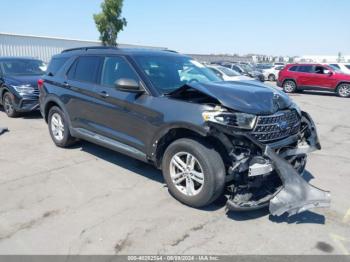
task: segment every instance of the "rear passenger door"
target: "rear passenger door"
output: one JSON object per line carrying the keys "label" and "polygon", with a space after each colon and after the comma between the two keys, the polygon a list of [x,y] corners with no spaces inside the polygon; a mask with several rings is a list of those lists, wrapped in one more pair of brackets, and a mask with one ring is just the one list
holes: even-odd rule
{"label": "rear passenger door", "polygon": [[297,70],[296,75],[297,79],[297,83],[299,87],[309,87],[313,85],[312,79],[313,67],[312,65],[300,65]]}
{"label": "rear passenger door", "polygon": [[94,122],[96,122],[99,116],[97,114],[97,106],[96,102],[98,98],[98,87],[97,85],[103,60],[103,56],[82,56],[77,58],[70,68],[66,76],[66,81],[63,86],[67,89],[66,97],[61,98],[65,100],[66,108],[70,117],[73,128],[81,128],[89,130],[94,129]]}

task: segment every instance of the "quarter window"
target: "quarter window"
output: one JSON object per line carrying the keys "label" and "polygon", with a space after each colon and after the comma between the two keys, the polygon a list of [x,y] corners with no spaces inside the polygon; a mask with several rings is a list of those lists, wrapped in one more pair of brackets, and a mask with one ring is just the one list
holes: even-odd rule
{"label": "quarter window", "polygon": [[293,66],[288,70],[293,72],[297,71],[298,66]]}
{"label": "quarter window", "polygon": [[106,57],[104,61],[103,67],[102,71],[101,84],[106,86],[113,87],[115,86],[115,82],[120,79],[132,79],[136,81],[139,81],[139,79],[135,72],[126,61],[124,58],[120,57]]}
{"label": "quarter window", "polygon": [[51,61],[47,70],[47,74],[50,76],[52,76],[56,75],[56,74],[68,59],[68,57],[62,57],[60,58],[53,58]]}
{"label": "quarter window", "polygon": [[69,79],[79,81],[93,83],[97,83],[98,74],[100,66],[101,63],[103,58],[102,57],[94,56],[84,56],[78,58],[71,68],[68,73],[68,77]]}

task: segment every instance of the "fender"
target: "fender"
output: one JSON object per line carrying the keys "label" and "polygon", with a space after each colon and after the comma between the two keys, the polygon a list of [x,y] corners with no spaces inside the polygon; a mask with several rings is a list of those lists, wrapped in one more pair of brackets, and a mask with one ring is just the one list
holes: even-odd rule
{"label": "fender", "polygon": [[160,127],[156,133],[150,141],[150,144],[147,145],[147,155],[151,156],[151,158],[153,158],[158,147],[158,143],[160,139],[164,137],[167,134],[173,129],[185,129],[196,133],[204,137],[208,136],[209,132],[209,128],[205,126],[199,126],[186,122],[176,122]]}
{"label": "fender", "polygon": [[48,121],[48,115],[46,115],[47,108],[50,102],[53,102],[57,104],[64,113],[68,122],[70,129],[72,127],[70,118],[68,113],[63,102],[55,95],[51,94],[47,94],[44,101],[42,102],[41,111],[44,118],[47,123]]}

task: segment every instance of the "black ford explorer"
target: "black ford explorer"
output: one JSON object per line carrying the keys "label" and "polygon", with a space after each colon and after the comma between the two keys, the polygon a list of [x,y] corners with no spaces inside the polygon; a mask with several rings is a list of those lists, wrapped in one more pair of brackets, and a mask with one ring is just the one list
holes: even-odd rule
{"label": "black ford explorer", "polygon": [[14,57],[0,57],[0,105],[3,105],[4,110],[9,117],[15,117],[24,112],[28,112],[39,109],[39,103],[38,99],[39,95],[38,85],[37,83],[41,76],[45,73],[46,67],[43,61],[37,59]]}
{"label": "black ford explorer", "polygon": [[280,215],[284,213],[295,214],[313,207],[329,206],[330,194],[308,184],[301,176],[305,168],[307,154],[320,148],[315,126],[310,116],[304,112],[285,94],[276,89],[257,82],[248,83],[244,82],[228,83],[223,82],[206,67],[189,57],[174,52],[166,51],[123,49],[104,47],[90,47],[66,50],[53,57],[46,74],[39,86],[41,111],[48,124],[50,134],[55,144],[60,147],[68,147],[79,139],[84,139],[154,165],[162,170],[170,193],[181,202],[192,207],[202,207],[210,204],[223,194],[227,196],[227,207],[231,210],[252,210],[269,205],[271,214]]}

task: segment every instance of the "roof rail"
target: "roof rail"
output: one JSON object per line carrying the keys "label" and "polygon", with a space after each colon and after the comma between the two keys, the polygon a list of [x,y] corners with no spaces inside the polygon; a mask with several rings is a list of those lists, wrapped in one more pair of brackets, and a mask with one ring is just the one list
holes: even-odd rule
{"label": "roof rail", "polygon": [[85,51],[93,49],[118,49],[117,47],[107,46],[92,46],[88,47],[82,47],[67,49],[62,51],[61,53],[71,52],[72,51],[76,51],[80,50]]}

